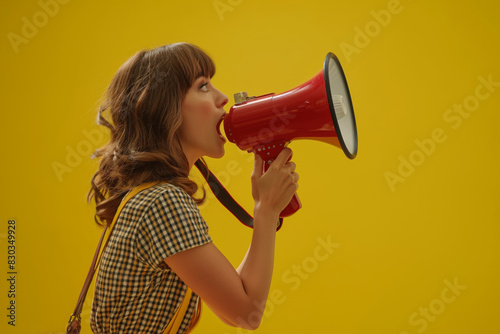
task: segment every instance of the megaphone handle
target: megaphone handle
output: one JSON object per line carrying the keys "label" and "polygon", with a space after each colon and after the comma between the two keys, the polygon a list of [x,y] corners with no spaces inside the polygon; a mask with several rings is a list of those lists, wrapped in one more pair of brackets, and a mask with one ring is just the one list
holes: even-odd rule
{"label": "megaphone handle", "polygon": [[[263,172],[265,173],[269,167],[286,145],[286,142],[282,141],[276,143],[272,143],[264,145],[255,146],[253,149],[255,153],[259,155],[264,161]],[[279,218],[284,218],[292,215],[299,210],[302,206],[297,194],[295,193],[292,198],[290,202],[284,210],[280,214]]]}

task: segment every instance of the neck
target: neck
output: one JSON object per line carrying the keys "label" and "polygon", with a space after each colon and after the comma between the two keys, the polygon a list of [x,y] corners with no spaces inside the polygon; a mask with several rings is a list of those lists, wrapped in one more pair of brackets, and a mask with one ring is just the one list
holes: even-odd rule
{"label": "neck", "polygon": [[191,170],[195,164],[198,159],[199,158],[193,159],[189,159],[188,157],[188,171],[192,171]]}
{"label": "neck", "polygon": [[201,156],[200,156],[191,150],[188,149],[182,145],[182,149],[186,158],[188,162],[188,171],[190,171],[194,165],[197,160],[201,158]]}

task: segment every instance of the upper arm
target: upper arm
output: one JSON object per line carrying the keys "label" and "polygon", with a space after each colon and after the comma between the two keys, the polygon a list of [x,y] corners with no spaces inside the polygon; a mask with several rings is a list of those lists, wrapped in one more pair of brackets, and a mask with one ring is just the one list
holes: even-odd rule
{"label": "upper arm", "polygon": [[208,232],[208,227],[200,214],[196,204],[184,191],[171,185],[163,185],[157,193],[152,195],[151,203],[147,208],[142,215],[135,231],[135,247],[137,251],[137,255],[140,260],[152,267],[156,267],[165,261],[164,259],[181,252],[211,242],[211,238]]}
{"label": "upper arm", "polygon": [[[152,266],[156,266],[160,263],[164,262],[223,320],[233,325],[246,328],[252,328],[256,326],[248,325],[248,316],[253,314],[259,303],[254,302],[246,293],[242,279],[230,263],[211,241],[206,223],[201,216],[195,203],[186,193],[174,187],[165,187],[165,191],[155,199],[155,203],[144,215],[137,231],[137,243],[138,255],[141,260]],[[254,319],[253,324],[258,323]]]}
{"label": "upper arm", "polygon": [[256,310],[256,306],[245,293],[244,286],[238,274],[231,264],[217,248],[214,244],[210,242],[204,245],[192,248],[173,255],[168,257],[164,260],[171,269],[212,309],[214,313],[231,324],[239,327],[250,328],[254,328],[249,317]]}

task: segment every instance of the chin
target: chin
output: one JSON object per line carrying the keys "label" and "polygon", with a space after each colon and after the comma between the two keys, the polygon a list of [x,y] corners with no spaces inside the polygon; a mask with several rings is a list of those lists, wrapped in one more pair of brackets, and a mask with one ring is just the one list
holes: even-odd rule
{"label": "chin", "polygon": [[225,150],[223,150],[218,154],[213,157],[217,159],[218,159],[223,157],[225,154]]}
{"label": "chin", "polygon": [[206,155],[206,156],[211,158],[218,159],[222,158],[225,154],[225,150],[223,146],[220,150],[212,152],[209,152],[211,153]]}

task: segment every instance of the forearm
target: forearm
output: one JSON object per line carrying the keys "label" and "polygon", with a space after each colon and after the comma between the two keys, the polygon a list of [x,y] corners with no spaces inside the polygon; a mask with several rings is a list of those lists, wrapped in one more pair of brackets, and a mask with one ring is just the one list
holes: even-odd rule
{"label": "forearm", "polygon": [[290,149],[285,148],[264,172],[265,163],[259,155],[255,154],[255,166],[251,176],[252,184],[252,194],[255,201],[253,237],[248,252],[237,270],[237,279],[241,294],[244,310],[231,319],[236,321],[237,326],[254,329],[259,326],[263,315],[271,284],[274,264],[276,230],[279,219],[279,214],[290,201],[297,188],[298,175],[294,172],[296,164],[288,161],[292,153]]}
{"label": "forearm", "polygon": [[276,225],[278,221],[278,216],[263,208],[256,207],[255,212],[253,235],[250,247],[244,259],[237,270],[239,274],[246,293],[253,305],[259,308],[259,313],[263,312],[263,308],[267,299],[271,283],[274,263],[275,242],[276,232]]}

